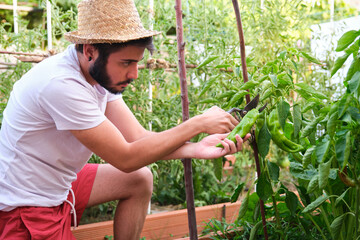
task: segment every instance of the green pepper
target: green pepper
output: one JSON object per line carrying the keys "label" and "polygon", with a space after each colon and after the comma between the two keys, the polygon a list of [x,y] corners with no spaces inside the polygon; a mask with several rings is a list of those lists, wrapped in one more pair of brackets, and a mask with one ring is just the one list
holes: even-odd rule
{"label": "green pepper", "polygon": [[[260,115],[258,110],[254,108],[248,112],[247,113],[240,122],[231,132],[226,138],[232,141],[236,144],[237,143],[236,136],[237,135],[238,135],[242,138],[244,138],[245,137],[247,133],[249,133],[252,127],[255,123],[259,116]],[[224,146],[220,143],[219,143],[215,146],[218,147],[222,147]]]}
{"label": "green pepper", "polygon": [[273,141],[278,147],[287,152],[293,153],[298,152],[304,150],[304,148],[300,145],[294,142],[293,142],[286,137],[280,125],[277,108],[276,110],[275,108],[270,114],[268,118],[267,119],[267,125]]}
{"label": "green pepper", "polygon": [[258,137],[259,133],[265,122],[265,111],[263,111],[259,116],[256,123],[255,136],[256,141],[258,141]]}
{"label": "green pepper", "polygon": [[290,166],[290,162],[288,158],[289,157],[283,157],[285,158],[280,157],[278,158],[277,159],[276,163],[279,167],[284,168],[286,168]]}

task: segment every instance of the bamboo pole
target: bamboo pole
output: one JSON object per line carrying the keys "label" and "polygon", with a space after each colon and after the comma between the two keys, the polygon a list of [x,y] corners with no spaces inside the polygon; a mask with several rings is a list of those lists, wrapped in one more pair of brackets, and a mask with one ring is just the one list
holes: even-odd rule
{"label": "bamboo pole", "polygon": [[29,12],[37,10],[41,10],[41,8],[34,7],[22,6],[14,6],[15,4],[14,5],[15,0],[13,3],[13,5],[4,4],[0,4],[0,9],[7,10],[20,11],[24,11]]}
{"label": "bamboo pole", "polygon": [[0,50],[0,54],[4,54],[17,55],[34,56],[44,57],[48,57],[49,56],[48,54],[32,53],[19,52],[9,51]]}
{"label": "bamboo pole", "polygon": [[[149,69],[149,73],[148,90],[149,107],[148,111],[151,112],[152,112],[152,94],[153,96],[152,87],[153,87],[151,81],[153,77],[152,70],[153,69]],[[154,2],[153,0],[149,0],[149,20],[150,24],[149,29],[152,30],[153,30],[153,26],[154,10]],[[152,128],[152,122],[150,121],[148,123],[149,129],[151,132]]]}
{"label": "bamboo pole", "polygon": [[14,26],[14,33],[17,34],[18,32],[18,20],[17,5],[17,0],[13,0],[13,10]]}
{"label": "bamboo pole", "polygon": [[51,50],[53,48],[52,41],[52,23],[51,18],[52,20],[52,9],[51,2],[48,0],[47,0],[46,4],[47,10],[47,30],[48,50]]}
{"label": "bamboo pole", "polygon": [[[243,31],[240,12],[239,9],[238,1],[236,0],[232,0],[233,5],[236,17],[238,31],[240,43],[241,60],[242,66],[244,82],[245,84],[248,80],[248,74],[246,64],[245,44]],[[257,145],[256,140],[257,139],[253,138],[252,144],[254,152],[255,161],[257,173],[258,178],[259,177],[261,173],[260,161],[259,161]],[[264,204],[263,200],[260,199],[260,208],[261,214],[264,233],[265,238],[266,240],[268,239],[268,235],[266,225],[266,221]],[[250,97],[249,95],[250,94],[246,95],[246,102],[249,103],[250,101]]]}
{"label": "bamboo pole", "polygon": [[[176,22],[177,27],[176,28],[177,41],[178,55],[178,69],[180,80],[181,89],[182,111],[183,121],[187,121],[189,118],[189,109],[188,94],[186,78],[185,52],[185,44],[183,41],[183,36],[182,13],[181,0],[175,0]],[[192,172],[192,166],[190,157],[182,160],[184,167],[184,172],[186,196],[188,218],[189,236],[191,240],[197,240],[198,238],[197,234],[196,217],[194,199],[193,183]]]}

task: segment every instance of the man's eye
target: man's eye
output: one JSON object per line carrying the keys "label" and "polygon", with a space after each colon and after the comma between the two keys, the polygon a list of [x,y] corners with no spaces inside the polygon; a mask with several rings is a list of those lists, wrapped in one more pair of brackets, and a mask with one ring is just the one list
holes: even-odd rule
{"label": "man's eye", "polygon": [[125,66],[129,66],[130,64],[130,62],[122,62],[122,65]]}

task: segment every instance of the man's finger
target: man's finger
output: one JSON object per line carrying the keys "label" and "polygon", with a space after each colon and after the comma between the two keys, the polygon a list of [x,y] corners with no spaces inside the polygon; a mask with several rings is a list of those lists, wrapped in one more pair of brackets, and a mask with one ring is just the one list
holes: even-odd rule
{"label": "man's finger", "polygon": [[243,149],[243,140],[238,134],[234,137],[236,137],[237,143],[237,149],[238,151],[242,151]]}

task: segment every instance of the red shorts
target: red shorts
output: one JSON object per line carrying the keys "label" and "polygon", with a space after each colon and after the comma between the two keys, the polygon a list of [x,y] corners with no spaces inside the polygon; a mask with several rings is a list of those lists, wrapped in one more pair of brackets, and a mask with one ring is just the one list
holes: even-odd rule
{"label": "red shorts", "polygon": [[[28,239],[37,240],[43,239],[50,240],[70,240],[75,239],[71,231],[71,224],[73,221],[73,214],[70,213],[72,209],[71,205],[69,203],[65,202],[59,206],[53,207],[18,207],[8,212],[0,211],[0,240],[24,240]],[[98,166],[97,164],[86,164],[82,170],[78,173],[77,180],[72,183],[72,187],[75,197],[75,206],[77,219],[77,223],[79,222],[88,202],[96,174]],[[70,192],[67,200],[73,203],[74,201],[71,192]]]}

